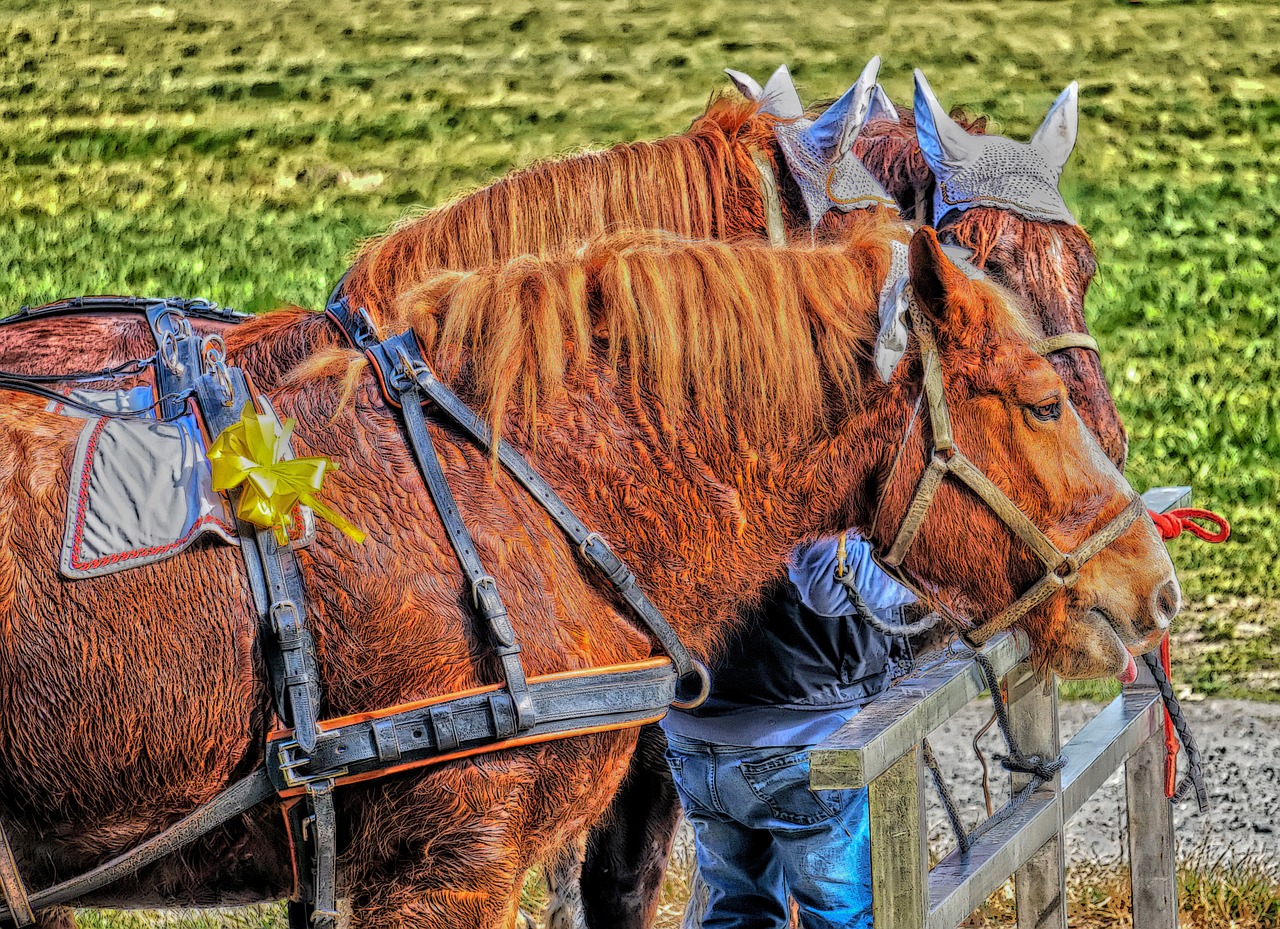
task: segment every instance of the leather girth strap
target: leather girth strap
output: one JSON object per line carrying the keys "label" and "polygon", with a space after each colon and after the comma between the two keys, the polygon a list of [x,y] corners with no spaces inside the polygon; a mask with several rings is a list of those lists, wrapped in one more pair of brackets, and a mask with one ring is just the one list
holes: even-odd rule
{"label": "leather girth strap", "polygon": [[[308,753],[316,747],[321,696],[321,679],[313,638],[306,622],[306,594],[296,556],[289,544],[279,545],[273,529],[253,526],[237,516],[237,529],[253,596],[260,618],[265,653],[278,715],[293,727],[295,744]],[[315,876],[313,882],[299,885],[309,923],[315,929],[333,929],[337,926],[336,891],[336,819],[332,797],[332,779],[310,783],[302,805],[307,827],[296,832],[306,840],[292,844],[296,872],[308,871]],[[203,365],[207,370],[195,381],[195,394],[209,434],[216,436],[239,420],[244,406],[255,402],[246,375],[237,367],[227,367],[217,348],[204,352]],[[237,510],[240,490],[229,491],[233,513]]]}
{"label": "leather girth strap", "polygon": [[[674,664],[682,685],[693,690],[692,695],[672,702],[677,708],[693,708],[703,703],[711,687],[707,668],[690,656],[673,628],[640,588],[633,573],[597,532],[591,532],[513,446],[501,439],[496,446],[498,460],[517,482],[544,508],[586,560],[599,570],[642,622]],[[326,311],[337,322],[354,346],[364,351],[374,365],[385,399],[406,414],[406,423],[419,422],[420,407],[428,402],[483,450],[493,451],[492,435],[487,424],[432,373],[411,330],[380,341],[375,328],[364,311],[352,311],[346,298],[340,295],[341,283]],[[434,450],[427,444],[420,451],[412,429],[407,432],[420,463],[427,458],[435,460]]]}

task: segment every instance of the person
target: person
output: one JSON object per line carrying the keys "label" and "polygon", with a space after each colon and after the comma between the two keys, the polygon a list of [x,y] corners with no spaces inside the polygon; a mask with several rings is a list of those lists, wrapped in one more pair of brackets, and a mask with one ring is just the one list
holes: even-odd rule
{"label": "person", "polygon": [[[837,575],[838,541],[832,537],[798,548],[787,576],[773,585],[738,637],[711,669],[712,689],[704,705],[689,711],[673,709],[662,723],[668,742],[667,757],[686,817],[694,828],[698,867],[708,892],[701,925],[706,929],[776,929],[790,925],[789,897],[795,900],[803,929],[868,929],[872,926],[867,789],[816,792],[809,788],[809,753],[890,684],[898,662],[907,659],[905,641],[889,637],[859,620]],[[900,609],[915,597],[874,565],[866,542],[850,538],[846,566],[869,608],[883,619],[900,623]]]}

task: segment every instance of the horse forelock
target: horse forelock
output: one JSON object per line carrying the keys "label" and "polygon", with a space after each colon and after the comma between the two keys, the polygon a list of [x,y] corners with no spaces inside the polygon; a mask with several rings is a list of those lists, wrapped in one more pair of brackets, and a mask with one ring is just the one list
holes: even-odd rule
{"label": "horse forelock", "polygon": [[395,325],[413,326],[441,376],[460,385],[500,433],[515,418],[535,433],[540,408],[585,378],[610,377],[620,388],[633,381],[676,425],[688,425],[690,418],[727,425],[754,444],[785,446],[803,434],[828,434],[862,390],[861,373],[876,333],[877,297],[889,263],[888,240],[904,228],[870,215],[841,245],[774,249],[761,244],[692,243],[653,231],[596,239],[575,254],[544,258],[524,256],[477,271],[440,273],[405,293],[394,305]]}
{"label": "horse forelock", "polygon": [[[868,122],[855,140],[855,153],[876,179],[899,203],[906,212],[919,204],[931,204],[935,179],[919,148],[913,112],[910,108],[898,108],[899,122],[879,119]],[[985,134],[988,119],[984,116],[973,117],[957,106],[951,112],[951,118],[970,134]],[[925,215],[917,214],[917,218],[924,219]]]}
{"label": "horse forelock", "polygon": [[366,307],[376,321],[398,294],[442,269],[464,270],[506,261],[520,254],[545,255],[576,247],[585,240],[630,229],[659,229],[690,238],[728,238],[743,234],[744,211],[756,212],[759,204],[738,202],[737,193],[750,187],[752,200],[757,200],[750,146],[767,146],[772,138],[773,118],[758,113],[759,105],[715,98],[686,133],[656,140],[620,144],[603,151],[584,152],[544,161],[513,172],[490,185],[406,220],[365,244],[356,259],[345,288],[353,304]]}

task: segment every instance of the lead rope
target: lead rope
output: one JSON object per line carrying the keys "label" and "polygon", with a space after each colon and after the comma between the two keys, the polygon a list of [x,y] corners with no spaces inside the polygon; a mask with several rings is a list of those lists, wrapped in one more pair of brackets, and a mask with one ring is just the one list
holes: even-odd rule
{"label": "lead rope", "polygon": [[1199,811],[1204,814],[1208,811],[1207,791],[1203,778],[1201,755],[1198,745],[1183,714],[1159,657],[1154,651],[1142,656],[1154,679],[1169,717],[1172,722],[1187,758],[1187,771],[1170,798],[1173,803],[1182,802],[1194,788]]}
{"label": "lead rope", "polygon": [[[971,656],[981,670],[993,703],[995,717],[1008,750],[1007,754],[994,756],[1007,771],[1029,775],[1032,779],[1013,799],[972,831],[966,829],[953,796],[942,775],[941,770],[928,739],[923,740],[924,761],[929,770],[961,854],[966,854],[977,837],[1009,817],[1044,783],[1052,779],[1066,764],[1065,754],[1059,754],[1054,760],[1046,760],[1039,754],[1026,755],[1022,752],[1012,731],[1006,704],[1002,698],[999,679],[988,657],[977,649],[969,649]],[[836,575],[860,619],[887,636],[908,637],[931,629],[944,619],[943,611],[934,611],[915,623],[905,624],[887,624],[872,612],[857,588],[851,572],[847,570],[844,557],[839,557]],[[1199,751],[1195,755],[1198,771]]]}

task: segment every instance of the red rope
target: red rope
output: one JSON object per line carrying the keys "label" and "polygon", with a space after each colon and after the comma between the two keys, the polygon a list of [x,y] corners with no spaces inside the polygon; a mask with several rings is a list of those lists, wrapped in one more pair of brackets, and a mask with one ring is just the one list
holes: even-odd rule
{"label": "red rope", "polygon": [[[1163,514],[1148,510],[1163,540],[1172,540],[1185,531],[1190,532],[1202,540],[1211,543],[1222,543],[1230,537],[1230,526],[1225,518],[1208,510],[1196,508],[1179,508]],[[1177,774],[1176,764],[1179,744],[1171,717],[1166,709],[1164,713],[1165,721],[1166,774],[1165,781],[1166,796],[1172,798],[1176,790]],[[1171,664],[1170,639],[1167,632],[1160,643],[1160,658],[1166,677],[1171,679]],[[1216,532],[1196,523],[1197,518],[1213,524],[1218,528]]]}
{"label": "red rope", "polygon": [[[1158,513],[1148,510],[1149,514],[1155,523],[1163,539],[1167,541],[1177,537],[1184,531],[1191,532],[1206,542],[1219,543],[1228,539],[1230,535],[1230,526],[1225,518],[1208,510],[1196,508],[1181,508],[1172,510],[1167,513]],[[1193,520],[1203,520],[1214,524],[1217,528],[1216,532],[1199,524]]]}

